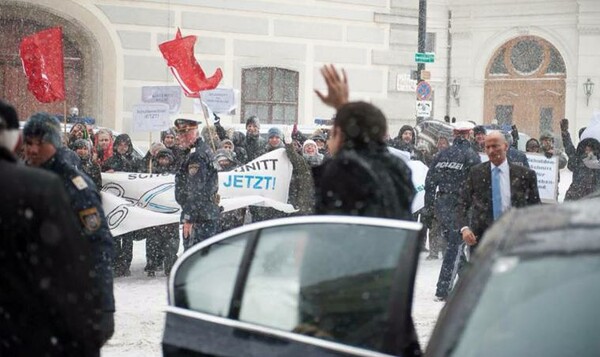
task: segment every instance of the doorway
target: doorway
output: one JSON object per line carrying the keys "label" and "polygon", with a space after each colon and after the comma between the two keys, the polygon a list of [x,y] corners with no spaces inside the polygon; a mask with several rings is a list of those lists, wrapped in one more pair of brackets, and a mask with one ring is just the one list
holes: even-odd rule
{"label": "doorway", "polygon": [[566,69],[563,58],[555,47],[542,38],[534,36],[522,36],[509,41],[497,50],[488,65],[486,73],[484,105],[484,122],[488,124],[497,119],[498,124],[515,124],[519,130],[533,137],[538,137],[542,131],[557,131],[559,122],[564,116],[565,111]]}

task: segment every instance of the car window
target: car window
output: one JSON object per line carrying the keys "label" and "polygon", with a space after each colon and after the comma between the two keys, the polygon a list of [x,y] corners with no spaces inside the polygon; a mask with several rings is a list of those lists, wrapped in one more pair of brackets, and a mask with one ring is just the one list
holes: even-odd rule
{"label": "car window", "polygon": [[176,306],[224,317],[228,316],[230,305],[239,268],[246,245],[251,234],[247,233],[224,240],[198,251],[183,262],[175,277],[175,289],[174,293]]}
{"label": "car window", "polygon": [[382,227],[322,223],[309,225],[305,224],[262,229],[247,279],[242,300],[239,320],[262,325],[290,332],[309,335],[350,345],[381,351],[388,315],[394,274],[407,239],[416,232]]}
{"label": "car window", "polygon": [[504,257],[495,262],[493,270],[471,315],[468,319],[461,335],[450,355],[463,357],[476,356],[587,356],[597,354],[600,349],[600,340],[597,335],[600,330],[600,310],[597,305],[600,300],[600,258],[597,253],[587,255],[560,255],[528,258]]}

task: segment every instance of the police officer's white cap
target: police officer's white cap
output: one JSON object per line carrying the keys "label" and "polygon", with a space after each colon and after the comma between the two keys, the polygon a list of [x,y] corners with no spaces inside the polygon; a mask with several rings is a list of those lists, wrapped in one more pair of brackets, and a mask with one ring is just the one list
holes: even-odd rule
{"label": "police officer's white cap", "polygon": [[473,123],[466,121],[457,121],[457,122],[453,124],[455,132],[456,131],[468,131],[473,130],[475,126]]}

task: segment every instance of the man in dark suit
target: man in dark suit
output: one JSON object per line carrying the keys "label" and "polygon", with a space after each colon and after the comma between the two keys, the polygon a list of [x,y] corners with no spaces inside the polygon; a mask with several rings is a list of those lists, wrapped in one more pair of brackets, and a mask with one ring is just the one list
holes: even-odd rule
{"label": "man in dark suit", "polygon": [[[476,246],[485,232],[502,213],[513,207],[522,207],[540,203],[537,180],[535,172],[522,166],[513,164],[507,161],[508,144],[504,136],[499,131],[488,134],[485,141],[485,149],[490,161],[472,167],[470,171],[458,201],[457,218],[463,240],[473,250]],[[473,210],[469,225],[469,209]]]}

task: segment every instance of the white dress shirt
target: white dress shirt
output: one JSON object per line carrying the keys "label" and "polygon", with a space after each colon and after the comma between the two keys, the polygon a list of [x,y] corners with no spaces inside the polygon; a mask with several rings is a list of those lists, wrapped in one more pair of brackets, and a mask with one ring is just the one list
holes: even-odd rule
{"label": "white dress shirt", "polygon": [[[503,163],[498,166],[500,170],[500,187],[502,207],[502,212],[506,212],[511,206],[511,196],[510,177],[509,166],[506,158]],[[491,174],[493,176],[493,171],[496,166],[490,162]]]}

